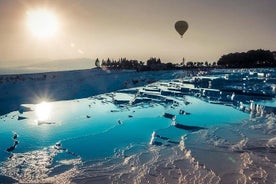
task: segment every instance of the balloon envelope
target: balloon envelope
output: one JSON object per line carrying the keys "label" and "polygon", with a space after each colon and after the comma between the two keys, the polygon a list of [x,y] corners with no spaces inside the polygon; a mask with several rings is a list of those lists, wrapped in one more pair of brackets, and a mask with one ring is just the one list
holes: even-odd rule
{"label": "balloon envelope", "polygon": [[188,23],[186,21],[180,20],[182,21],[178,21],[175,23],[175,27],[176,31],[181,35],[181,38],[187,30],[188,28]]}

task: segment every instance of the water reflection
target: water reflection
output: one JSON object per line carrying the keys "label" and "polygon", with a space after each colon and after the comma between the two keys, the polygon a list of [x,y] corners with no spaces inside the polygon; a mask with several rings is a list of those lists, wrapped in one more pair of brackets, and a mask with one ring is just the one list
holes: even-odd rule
{"label": "water reflection", "polygon": [[47,102],[44,101],[40,103],[35,106],[35,109],[36,121],[39,122],[49,121],[51,114],[51,104]]}

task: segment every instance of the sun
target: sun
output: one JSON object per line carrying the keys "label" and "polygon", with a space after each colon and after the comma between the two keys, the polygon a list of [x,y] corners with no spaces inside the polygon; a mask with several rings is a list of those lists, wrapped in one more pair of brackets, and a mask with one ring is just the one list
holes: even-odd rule
{"label": "sun", "polygon": [[59,23],[57,17],[54,13],[49,10],[45,9],[36,9],[34,10],[33,10],[26,12],[27,17],[26,22],[28,28],[33,35],[39,38],[47,38],[53,36],[57,33],[59,27]]}

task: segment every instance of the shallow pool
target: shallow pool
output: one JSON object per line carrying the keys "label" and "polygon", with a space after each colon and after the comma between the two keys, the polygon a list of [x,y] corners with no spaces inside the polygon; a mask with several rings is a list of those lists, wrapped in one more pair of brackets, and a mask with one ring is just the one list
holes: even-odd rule
{"label": "shallow pool", "polygon": [[[135,104],[114,104],[113,99],[118,93],[111,93],[88,98],[68,101],[46,102],[39,104],[26,104],[21,106],[28,110],[12,112],[1,117],[0,122],[1,131],[0,138],[1,142],[0,147],[1,174],[25,182],[36,181],[40,182],[45,181],[54,176],[58,176],[74,170],[85,171],[96,163],[101,165],[105,165],[104,161],[109,160],[114,164],[109,167],[119,167],[122,169],[122,163],[136,156],[141,160],[135,164],[141,165],[143,159],[145,164],[151,163],[154,157],[151,152],[152,149],[175,149],[180,146],[185,136],[217,127],[232,124],[240,123],[244,120],[249,118],[249,114],[240,111],[232,107],[215,104],[211,104],[196,98],[188,96],[176,97],[174,102],[158,100],[145,101]],[[16,140],[18,143],[11,152],[6,150],[13,145]],[[174,117],[173,118],[164,116],[164,112]],[[42,158],[46,163],[40,164]],[[130,100],[134,95],[129,95]],[[111,176],[114,171],[109,171]],[[71,173],[69,178],[75,175]],[[183,126],[175,126],[179,124]]]}

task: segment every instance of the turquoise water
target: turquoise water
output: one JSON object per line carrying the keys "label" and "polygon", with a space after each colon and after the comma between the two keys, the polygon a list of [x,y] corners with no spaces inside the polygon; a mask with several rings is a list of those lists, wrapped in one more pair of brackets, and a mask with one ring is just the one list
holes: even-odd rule
{"label": "turquoise water", "polygon": [[[275,169],[276,158],[275,154],[276,142],[276,119],[274,114],[256,114],[242,111],[228,102],[218,104],[208,103],[208,98],[204,98],[184,95],[180,93],[161,95],[157,88],[169,91],[167,87],[158,82],[150,86],[110,93],[74,100],[50,102],[43,102],[39,104],[22,104],[18,111],[11,112],[0,117],[0,183],[13,183],[11,178],[23,183],[160,183],[251,183],[255,182],[266,183],[272,183],[276,180]],[[255,102],[275,107],[275,99]],[[183,85],[179,82],[166,84],[176,90],[178,85]]]}
{"label": "turquoise water", "polygon": [[[261,157],[251,157],[245,153],[237,154],[241,150],[252,150],[256,149],[246,144],[258,140],[265,140],[269,143],[261,143],[274,147],[276,138],[271,137],[275,128],[274,120],[256,119],[249,124],[250,114],[240,111],[234,107],[221,104],[212,104],[192,96],[175,96],[147,99],[137,104],[126,103],[127,99],[131,101],[135,98],[134,94],[111,93],[87,98],[67,101],[47,102],[39,104],[22,104],[31,110],[21,112],[17,111],[1,116],[0,123],[1,132],[0,137],[1,142],[0,146],[1,180],[5,176],[13,178],[22,182],[52,182],[56,183],[67,182],[94,182],[104,178],[105,184],[114,181],[123,181],[127,178],[139,183],[148,182],[157,183],[159,171],[170,183],[178,183],[183,178],[189,178],[193,181],[203,181],[209,183],[216,183],[222,179],[229,180],[228,174],[235,171],[232,181],[245,181],[251,179],[244,174],[236,174],[241,171],[248,172],[244,165],[249,164],[250,159],[263,164]],[[7,153],[6,149],[12,146],[16,140],[18,143],[13,151]],[[263,123],[263,130],[268,127],[269,135],[258,132]],[[274,162],[274,155],[266,154],[270,164]],[[122,99],[122,103],[115,104],[113,99]],[[175,181],[175,175],[179,175],[179,179]],[[215,160],[218,160],[221,164],[217,165]],[[192,176],[188,173],[198,173]],[[180,123],[180,128],[175,125]],[[164,113],[170,114],[164,117]],[[18,138],[12,138],[16,134]]]}
{"label": "turquoise water", "polygon": [[[26,112],[21,115],[17,112],[13,112],[2,118],[1,123],[2,128],[0,139],[6,141],[1,145],[0,149],[3,150],[13,143],[11,138],[14,132],[18,133],[20,143],[16,148],[14,153],[27,152],[53,145],[60,140],[63,147],[75,153],[85,160],[103,158],[108,156],[112,156],[115,148],[121,148],[131,144],[149,144],[153,131],[163,134],[167,137],[172,137],[178,141],[182,135],[186,134],[185,130],[180,130],[172,126],[172,120],[162,116],[166,111],[176,115],[176,122],[179,123],[192,126],[199,126],[207,128],[221,124],[239,122],[243,119],[248,118],[248,114],[242,112],[230,107],[220,105],[210,104],[193,97],[186,97],[185,100],[190,101],[189,105],[180,104],[178,107],[168,107],[155,103],[149,105],[143,104],[135,106],[119,107],[110,102],[101,102],[104,100],[90,99],[83,99],[71,101],[54,102],[50,103],[49,117],[47,121],[54,123],[38,125],[36,122],[37,119],[34,105],[34,111]],[[184,109],[191,115],[181,115],[178,113],[179,109]],[[8,154],[2,151],[1,157],[4,161]],[[17,120],[18,116],[23,116],[28,118],[23,120]],[[108,96],[102,96],[106,100],[110,100]],[[118,121],[122,122],[120,125]]]}

